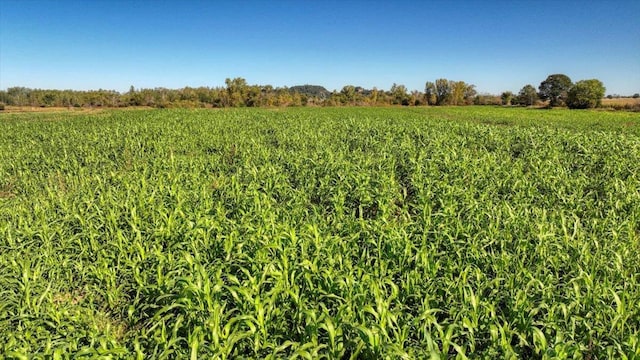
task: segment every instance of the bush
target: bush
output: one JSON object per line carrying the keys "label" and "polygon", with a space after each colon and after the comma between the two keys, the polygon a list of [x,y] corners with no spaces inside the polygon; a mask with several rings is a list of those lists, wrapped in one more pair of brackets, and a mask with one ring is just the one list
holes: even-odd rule
{"label": "bush", "polygon": [[501,99],[499,96],[490,95],[486,94],[481,94],[483,95],[476,95],[473,102],[474,105],[500,105],[502,104]]}
{"label": "bush", "polygon": [[623,111],[640,112],[640,103],[622,103],[618,104],[607,104],[603,106],[605,107],[614,110]]}
{"label": "bush", "polygon": [[0,103],[0,111],[4,111],[5,109],[5,104],[1,102]]}
{"label": "bush", "polygon": [[605,88],[602,82],[596,79],[592,79],[586,80],[579,81],[568,91],[566,103],[569,108],[574,109],[581,109],[592,108],[600,106],[605,93]]}

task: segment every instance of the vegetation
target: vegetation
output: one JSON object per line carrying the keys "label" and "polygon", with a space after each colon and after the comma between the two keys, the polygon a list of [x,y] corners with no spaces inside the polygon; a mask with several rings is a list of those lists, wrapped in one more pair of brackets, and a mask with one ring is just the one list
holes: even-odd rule
{"label": "vegetation", "polygon": [[549,100],[549,106],[555,106],[564,105],[569,89],[573,86],[571,79],[567,76],[563,74],[555,74],[547,76],[547,79],[542,82],[539,87],[539,97],[543,100]]}
{"label": "vegetation", "polygon": [[456,81],[444,79],[438,79],[434,82],[427,82],[425,86],[425,94],[426,102],[430,105],[466,105],[473,104],[474,99],[476,96],[475,85],[468,84],[463,81]]}
{"label": "vegetation", "polygon": [[[339,92],[329,92],[323,87],[315,85],[304,85],[287,88],[275,88],[269,85],[249,85],[243,77],[225,80],[225,87],[215,88],[204,87],[194,88],[188,87],[176,90],[162,88],[150,89],[136,89],[132,86],[127,93],[121,94],[115,91],[100,90],[94,91],[50,90],[30,89],[22,87],[14,87],[0,93],[0,101],[4,101],[11,106],[50,107],[114,107],[143,106],[161,108],[213,108],[241,107],[338,106],[370,105],[375,106],[394,105],[415,106],[425,104],[424,94],[416,91],[410,94],[404,85],[393,84],[390,90],[367,89],[357,86],[347,85]],[[462,99],[451,100],[452,104],[463,104]]]}
{"label": "vegetation", "polygon": [[136,89],[132,86],[128,92],[123,94],[110,90],[87,91],[30,89],[22,87],[13,87],[0,92],[0,100],[11,106],[54,107],[111,107],[144,106],[160,108],[191,108],[262,107],[315,106],[379,106],[389,105],[418,106],[427,104],[434,105],[472,105],[476,96],[475,87],[462,81],[437,80],[439,90],[438,96],[430,94],[426,95],[418,91],[409,92],[404,85],[394,83],[388,91],[380,90],[376,88],[370,89],[352,85],[344,86],[340,92],[329,92],[324,87],[315,85],[302,85],[289,88],[275,88],[270,85],[249,85],[244,78],[226,78],[225,87],[215,88],[204,87],[194,88],[188,87],[176,90],[163,88],[149,89]]}
{"label": "vegetation", "polygon": [[501,93],[501,99],[502,105],[508,105],[506,106],[512,105],[513,95],[513,93],[509,91],[508,91]]}
{"label": "vegetation", "polygon": [[619,97],[621,98],[614,98],[610,99],[608,98],[602,99],[602,102],[601,106],[605,108],[617,110],[633,111],[640,112],[640,98],[635,98],[631,97],[625,98]]}
{"label": "vegetation", "polygon": [[528,84],[523,87],[519,92],[516,98],[516,103],[520,105],[528,106],[532,106],[536,104],[539,99],[539,97],[535,89],[532,85]]}
{"label": "vegetation", "polygon": [[474,105],[491,105],[498,106],[502,104],[501,96],[498,96],[490,94],[485,93],[483,94],[479,94],[474,97],[473,102]]}
{"label": "vegetation", "polygon": [[630,113],[480,107],[379,108],[170,110],[109,110],[91,114],[61,113],[0,114],[0,346],[2,358],[332,358],[541,358],[640,358],[640,118]]}
{"label": "vegetation", "polygon": [[582,109],[599,107],[601,105],[601,101],[604,96],[606,90],[602,82],[596,79],[592,79],[590,80],[586,80],[578,81],[569,91],[567,97],[567,107],[574,109]]}
{"label": "vegetation", "polygon": [[330,97],[331,93],[325,88],[321,86],[315,85],[300,85],[298,86],[294,86],[288,89],[291,91],[299,93],[310,98],[316,98],[324,100]]}
{"label": "vegetation", "polygon": [[[47,90],[13,87],[0,92],[0,102],[12,107],[44,107],[93,108],[139,106],[161,108],[217,108],[240,107],[290,107],[313,106],[388,106],[393,105],[412,106],[512,105],[529,106],[542,105],[545,101],[548,107],[565,106],[572,108],[588,108],[599,107],[604,93],[604,85],[597,79],[579,81],[575,86],[565,74],[553,74],[540,84],[538,93],[532,85],[525,85],[516,96],[510,91],[505,91],[501,95],[477,94],[474,85],[461,81],[448,80],[443,78],[426,82],[424,92],[408,90],[404,85],[394,83],[388,91],[376,88],[366,89],[360,86],[346,85],[339,91],[330,92],[322,86],[314,85],[300,85],[291,87],[275,88],[270,85],[251,85],[243,78],[226,78],[224,87],[211,88],[207,87],[174,89],[159,88],[151,89],[136,89],[132,85],[128,92],[122,94],[112,90],[83,91],[65,90]],[[623,110],[639,110],[635,104],[626,104],[621,106],[616,103],[612,108]],[[609,99],[620,98],[619,95],[607,95]],[[568,100],[570,92],[572,97]]]}

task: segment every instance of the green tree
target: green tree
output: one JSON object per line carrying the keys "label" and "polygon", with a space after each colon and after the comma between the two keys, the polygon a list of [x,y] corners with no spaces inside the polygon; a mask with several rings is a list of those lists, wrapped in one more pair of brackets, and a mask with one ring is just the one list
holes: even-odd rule
{"label": "green tree", "polygon": [[13,87],[7,89],[7,94],[10,99],[12,99],[12,102],[6,102],[10,105],[21,106],[29,105],[28,100],[30,98],[32,90],[28,88],[22,87]]}
{"label": "green tree", "polygon": [[539,97],[544,100],[549,100],[549,106],[558,106],[563,105],[566,100],[568,91],[572,86],[572,82],[570,78],[563,74],[555,74],[547,76],[549,77],[540,84],[539,89]]}
{"label": "green tree", "polygon": [[378,101],[379,93],[378,89],[375,87],[374,87],[368,97],[367,102],[371,105],[376,105]]}
{"label": "green tree", "polygon": [[425,89],[425,93],[426,101],[428,105],[436,105],[437,103],[437,96],[436,85],[432,82],[426,82]]}
{"label": "green tree", "polygon": [[448,104],[451,94],[451,90],[450,81],[446,79],[438,79],[435,81],[436,99],[436,105],[444,105]]}
{"label": "green tree", "polygon": [[232,79],[229,78],[225,79],[226,90],[227,90],[226,106],[236,107],[245,106],[246,94],[248,89],[248,85],[245,79],[240,77]]}
{"label": "green tree", "polygon": [[510,91],[506,91],[501,94],[501,101],[502,105],[506,105],[508,106],[512,105],[513,93]]}
{"label": "green tree", "polygon": [[409,105],[409,96],[408,96],[406,87],[403,85],[398,85],[394,83],[391,88],[390,92],[392,99],[392,104],[397,105],[401,105],[405,106]]}
{"label": "green tree", "polygon": [[519,91],[516,101],[519,105],[531,106],[535,104],[538,99],[538,95],[534,86],[527,84]]}
{"label": "green tree", "polygon": [[356,87],[352,85],[347,85],[342,88],[342,89],[340,93],[341,95],[341,102],[346,105],[355,105],[356,99]]}
{"label": "green tree", "polygon": [[4,104],[8,103],[8,102],[10,98],[7,92],[2,90],[0,90],[0,103]]}
{"label": "green tree", "polygon": [[409,105],[414,106],[419,106],[424,104],[424,94],[416,90],[415,90],[411,92],[409,99]]}
{"label": "green tree", "polygon": [[468,85],[463,81],[449,81],[450,95],[449,100],[449,104],[454,105],[463,105],[465,102],[465,94]]}
{"label": "green tree", "polygon": [[467,105],[472,105],[477,94],[477,92],[475,88],[475,85],[471,84],[465,84],[464,99],[464,103]]}
{"label": "green tree", "polygon": [[275,91],[272,85],[266,85],[261,87],[261,92],[260,99],[262,105],[263,103],[263,106],[274,106],[276,101]]}
{"label": "green tree", "polygon": [[42,105],[48,107],[55,106],[57,101],[56,92],[54,91],[47,91],[43,93],[42,98],[40,105]]}
{"label": "green tree", "polygon": [[584,109],[597,107],[601,105],[601,100],[604,96],[606,90],[602,82],[596,79],[590,79],[588,80],[582,80],[577,82],[568,92],[566,103],[569,108],[574,109]]}
{"label": "green tree", "polygon": [[431,82],[427,82],[425,86],[425,96],[427,104],[432,105],[466,105],[473,104],[477,93],[475,89],[475,85],[465,83],[464,81],[455,81],[441,78],[436,80],[435,83]]}

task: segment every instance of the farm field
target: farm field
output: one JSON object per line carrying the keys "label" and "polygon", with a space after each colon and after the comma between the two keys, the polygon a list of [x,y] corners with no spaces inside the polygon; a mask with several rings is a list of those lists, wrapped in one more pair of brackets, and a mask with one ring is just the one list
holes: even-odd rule
{"label": "farm field", "polygon": [[610,105],[640,105],[640,98],[616,98],[610,99],[606,98],[602,100],[602,104],[605,106]]}
{"label": "farm field", "polygon": [[469,107],[427,108],[331,108],[101,111],[87,114],[57,112],[0,114],[0,340],[0,358],[110,357],[115,358],[321,358],[336,359],[423,358],[594,358],[640,359],[640,117],[638,113]]}

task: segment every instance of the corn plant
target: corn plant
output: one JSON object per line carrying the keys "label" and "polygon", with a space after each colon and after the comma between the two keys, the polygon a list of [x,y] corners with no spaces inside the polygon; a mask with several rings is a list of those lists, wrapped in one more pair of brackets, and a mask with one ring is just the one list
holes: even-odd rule
{"label": "corn plant", "polygon": [[636,114],[466,107],[462,108],[371,108],[106,111],[92,114],[0,114],[0,339],[0,352],[4,358],[268,358],[332,359],[495,358],[640,358],[640,119]]}

